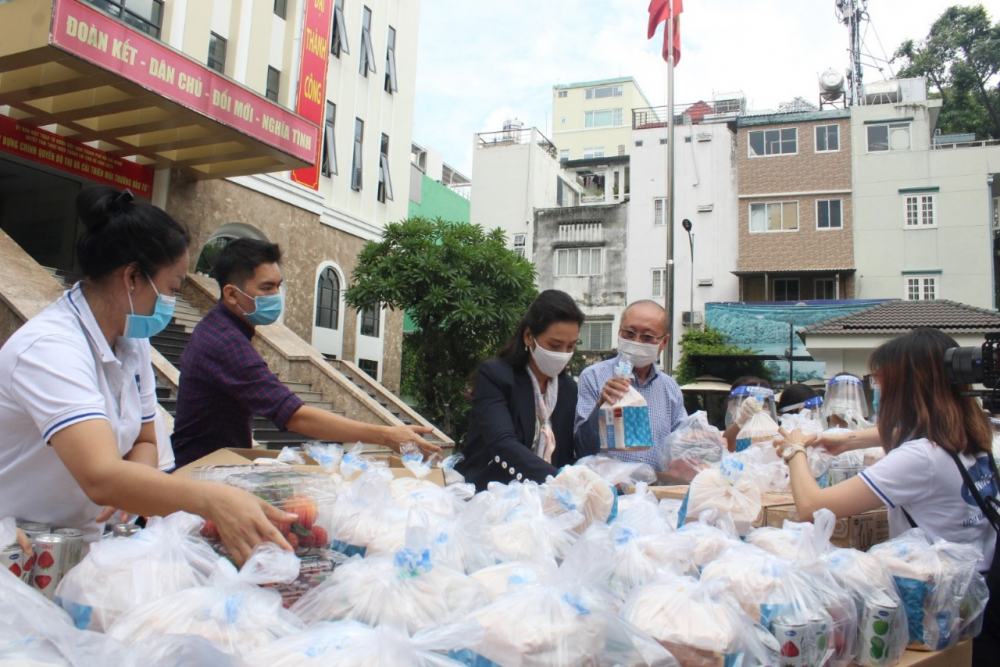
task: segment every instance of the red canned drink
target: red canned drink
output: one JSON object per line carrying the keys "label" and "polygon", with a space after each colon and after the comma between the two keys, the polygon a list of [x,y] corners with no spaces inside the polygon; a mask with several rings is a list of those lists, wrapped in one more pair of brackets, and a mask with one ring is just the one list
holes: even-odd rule
{"label": "red canned drink", "polygon": [[54,592],[65,571],[63,566],[65,558],[66,544],[66,537],[49,533],[37,536],[34,541],[36,556],[31,578],[31,584],[51,600],[54,596]]}
{"label": "red canned drink", "polygon": [[781,667],[808,667],[807,646],[808,625],[804,623],[796,623],[783,620],[776,620],[771,623],[771,632],[778,641],[780,649],[779,655]]}
{"label": "red canned drink", "polygon": [[0,561],[5,568],[24,582],[29,584],[31,569],[34,559],[30,559],[19,544],[15,543],[4,548],[0,555]]}
{"label": "red canned drink", "polygon": [[53,531],[53,534],[63,536],[66,540],[66,544],[64,552],[64,562],[63,567],[65,572],[75,566],[81,561],[83,556],[84,542],[83,532],[77,529],[71,528],[61,528]]}

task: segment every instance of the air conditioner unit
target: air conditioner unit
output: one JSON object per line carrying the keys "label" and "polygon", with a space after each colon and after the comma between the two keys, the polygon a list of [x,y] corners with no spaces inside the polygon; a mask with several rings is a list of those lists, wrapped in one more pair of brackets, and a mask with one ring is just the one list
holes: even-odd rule
{"label": "air conditioner unit", "polygon": [[698,279],[697,284],[700,287],[708,287],[714,285],[714,279],[710,278],[705,278],[701,279]]}
{"label": "air conditioner unit", "polygon": [[699,133],[697,136],[697,140],[700,142],[707,142],[712,140],[713,136],[711,133]]}
{"label": "air conditioner unit", "polygon": [[[685,326],[700,325],[703,321],[702,313],[699,311],[682,311],[682,325]],[[693,315],[693,324],[692,321],[692,313]]]}
{"label": "air conditioner unit", "polygon": [[711,212],[715,209],[713,204],[708,204],[706,205],[699,205],[697,209],[699,213],[700,212]]}

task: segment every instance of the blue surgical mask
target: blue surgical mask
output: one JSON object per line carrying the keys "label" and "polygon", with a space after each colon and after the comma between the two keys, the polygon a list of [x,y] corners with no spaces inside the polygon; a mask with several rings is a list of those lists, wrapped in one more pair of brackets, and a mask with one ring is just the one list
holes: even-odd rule
{"label": "blue surgical mask", "polygon": [[873,390],[873,397],[872,402],[873,406],[873,411],[876,415],[878,413],[880,398],[880,389],[877,385]]}
{"label": "blue surgical mask", "polygon": [[254,300],[255,308],[253,312],[248,313],[240,308],[248,322],[254,325],[266,325],[274,323],[279,317],[283,308],[283,296],[280,292],[276,294],[252,297],[238,288],[235,288],[242,294]]}
{"label": "blue surgical mask", "polygon": [[123,336],[129,338],[150,338],[162,332],[170,322],[173,316],[176,300],[174,296],[166,296],[159,293],[151,279],[147,278],[158,295],[153,315],[135,315],[130,292],[128,295],[131,313],[126,314],[126,321]]}

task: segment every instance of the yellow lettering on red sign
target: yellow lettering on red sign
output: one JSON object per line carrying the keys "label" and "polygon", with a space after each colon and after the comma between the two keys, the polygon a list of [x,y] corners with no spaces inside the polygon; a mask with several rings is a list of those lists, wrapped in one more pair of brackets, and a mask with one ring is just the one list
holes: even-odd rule
{"label": "yellow lettering on red sign", "polygon": [[74,16],[67,16],[66,32],[69,37],[73,37],[86,44],[107,53],[109,37],[108,34],[101,31],[95,26],[84,22],[80,22]]}
{"label": "yellow lettering on red sign", "polygon": [[176,71],[174,67],[169,65],[166,61],[163,61],[151,56],[149,66],[149,73],[154,76],[170,84],[174,84]]}
{"label": "yellow lettering on red sign", "polygon": [[324,58],[329,48],[328,39],[322,35],[307,27],[305,32],[306,46],[307,50],[320,58]]}

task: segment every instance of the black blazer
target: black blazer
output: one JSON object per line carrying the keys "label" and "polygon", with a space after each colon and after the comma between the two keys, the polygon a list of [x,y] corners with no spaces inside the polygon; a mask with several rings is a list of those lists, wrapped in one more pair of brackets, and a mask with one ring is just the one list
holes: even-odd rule
{"label": "black blazer", "polygon": [[473,404],[466,444],[461,452],[465,458],[455,469],[479,490],[483,490],[491,480],[505,483],[516,480],[531,480],[542,483],[548,475],[555,475],[562,466],[575,462],[579,456],[597,452],[579,453],[575,450],[573,428],[577,397],[577,383],[566,373],[560,374],[557,404],[550,419],[556,442],[551,465],[539,457],[532,450],[536,421],[533,388],[526,368],[516,368],[504,360],[492,359],[483,363],[476,374],[472,398]]}

